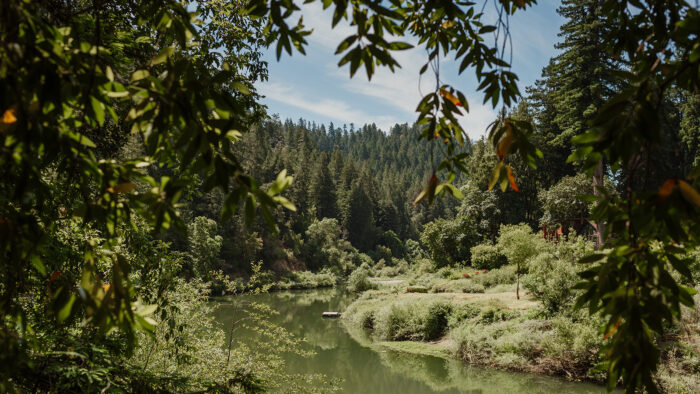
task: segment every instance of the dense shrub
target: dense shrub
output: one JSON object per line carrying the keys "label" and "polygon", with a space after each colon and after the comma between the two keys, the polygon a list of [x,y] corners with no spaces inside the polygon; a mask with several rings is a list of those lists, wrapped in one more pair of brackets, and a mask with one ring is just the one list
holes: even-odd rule
{"label": "dense shrub", "polygon": [[375,312],[370,309],[366,309],[360,312],[359,320],[361,324],[361,327],[365,329],[373,329],[374,327],[375,318],[374,313]]}
{"label": "dense shrub", "polygon": [[250,277],[248,281],[248,285],[249,289],[268,289],[274,285],[276,280],[275,274],[271,271],[262,269],[263,263],[261,260],[256,263],[252,264],[253,269],[253,273]]}
{"label": "dense shrub", "polygon": [[472,282],[468,282],[462,286],[462,292],[465,293],[484,293],[485,291],[485,287],[481,284]]}
{"label": "dense shrub", "polygon": [[213,220],[199,216],[188,226],[188,245],[193,265],[192,270],[195,276],[209,281],[212,272],[220,267],[219,255],[222,245],[222,237],[217,234],[217,223]]}
{"label": "dense shrub", "polygon": [[452,329],[458,326],[462,321],[474,318],[480,315],[482,309],[477,304],[471,303],[461,304],[453,305],[452,312],[448,318],[448,327]]}
{"label": "dense shrub", "polygon": [[369,266],[373,265],[374,263],[370,256],[364,253],[357,253],[352,255],[353,259],[352,260],[354,265],[359,267],[360,266],[365,265],[365,264]]}
{"label": "dense shrub", "polygon": [[391,256],[396,257],[404,257],[406,252],[404,245],[399,236],[392,230],[387,230],[389,231],[384,232],[381,238],[381,244],[388,248],[390,252]]}
{"label": "dense shrub", "polygon": [[487,244],[481,244],[471,248],[471,264],[474,268],[481,269],[488,269],[490,270],[495,269],[507,264],[508,260],[498,246]]}
{"label": "dense shrub", "polygon": [[523,287],[536,299],[541,302],[546,312],[552,314],[559,312],[561,309],[572,305],[574,297],[572,289],[579,279],[574,262],[567,259],[562,259],[555,256],[551,252],[546,252],[538,255],[530,261],[528,274],[523,277]]}
{"label": "dense shrub", "polygon": [[398,275],[399,275],[400,271],[399,271],[398,267],[392,266],[389,267],[385,266],[377,274],[381,277],[394,277]]}
{"label": "dense shrub", "polygon": [[377,245],[373,253],[372,252],[372,256],[376,260],[384,259],[386,263],[392,264],[393,259],[392,250],[388,247],[381,245]]}
{"label": "dense shrub", "polygon": [[[570,236],[568,239],[554,244],[549,244],[556,256],[562,259],[570,262],[574,264],[581,258],[593,253],[594,249],[594,243],[585,239],[583,236]],[[570,234],[574,234],[573,229],[570,229]]]}
{"label": "dense shrub", "polygon": [[369,280],[369,274],[367,270],[363,268],[358,268],[351,273],[348,279],[347,286],[348,290],[355,292],[362,292],[373,288],[374,286]]}
{"label": "dense shrub", "polygon": [[369,264],[365,262],[358,267],[359,268],[366,270],[368,272],[369,276],[375,276],[376,274],[374,266],[370,262]]}
{"label": "dense shrub", "polygon": [[338,282],[338,277],[332,272],[328,268],[324,268],[321,272],[315,273],[308,271],[299,271],[291,272],[276,284],[275,287],[281,289],[307,289],[327,287],[332,287]]}
{"label": "dense shrub", "polygon": [[[569,376],[581,379],[591,377],[591,369],[598,361],[597,356],[602,340],[595,325],[597,321],[590,319],[579,322],[563,318],[559,318],[552,321],[512,319],[508,312],[488,308],[480,314],[478,318],[466,319],[460,323],[449,333],[455,345],[458,356],[471,362],[539,372],[545,367],[548,373],[565,373]],[[556,361],[548,364],[549,359]]]}
{"label": "dense shrub", "polygon": [[400,274],[404,274],[408,273],[410,269],[410,265],[409,264],[406,260],[402,259],[398,259],[396,260],[395,261],[395,266]]}
{"label": "dense shrub", "polygon": [[469,280],[473,283],[478,283],[482,285],[486,288],[489,288],[497,285],[508,284],[514,284],[516,281],[516,267],[512,265],[507,265],[497,269],[492,270],[485,274],[481,274],[476,276],[472,276]]}
{"label": "dense shrub", "polygon": [[523,279],[523,285],[534,298],[541,302],[546,312],[550,315],[569,308],[573,303],[575,295],[572,289],[579,279],[578,274],[579,265],[577,261],[593,252],[593,243],[586,240],[582,237],[572,237],[568,240],[564,240],[555,244],[549,244],[548,248],[530,260],[528,272]]}
{"label": "dense shrub", "polygon": [[475,229],[473,222],[467,217],[458,217],[452,220],[438,219],[425,225],[420,237],[421,243],[426,249],[430,257],[438,267],[442,267],[466,261],[470,261],[471,247],[477,244],[479,237]]}
{"label": "dense shrub", "polygon": [[427,258],[422,258],[424,259],[420,259],[417,263],[417,273],[420,274],[430,273],[434,273],[437,268],[436,264],[431,260]]}
{"label": "dense shrub", "polygon": [[455,272],[452,268],[448,267],[443,267],[437,271],[437,276],[444,279],[459,279],[460,275],[456,273]]}
{"label": "dense shrub", "polygon": [[423,250],[418,242],[412,239],[407,239],[404,244],[404,248],[406,252],[407,257],[413,261],[417,261],[418,260],[426,257],[425,251]]}
{"label": "dense shrub", "polygon": [[340,276],[346,276],[356,267],[368,260],[371,261],[371,258],[358,252],[351,243],[341,237],[341,228],[337,219],[329,218],[324,218],[323,220],[312,223],[305,232],[306,236],[302,255],[308,267],[313,270],[328,267],[336,274]]}
{"label": "dense shrub", "polygon": [[427,309],[427,313],[425,316],[423,326],[423,340],[433,340],[442,337],[446,332],[448,324],[448,317],[451,311],[451,305],[444,302],[436,302],[429,305]]}
{"label": "dense shrub", "polygon": [[434,340],[445,334],[448,324],[448,318],[452,307],[444,301],[426,302],[419,302],[397,301],[384,306],[378,310],[374,322],[375,331],[380,338],[393,341],[406,340]]}

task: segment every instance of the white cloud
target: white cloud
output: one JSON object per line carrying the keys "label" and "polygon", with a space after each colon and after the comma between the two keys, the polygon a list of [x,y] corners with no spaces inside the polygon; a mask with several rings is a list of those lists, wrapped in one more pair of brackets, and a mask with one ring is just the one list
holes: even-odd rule
{"label": "white cloud", "polygon": [[311,98],[304,94],[299,86],[289,84],[277,83],[268,83],[260,86],[260,93],[269,99],[313,113],[337,120],[346,124],[353,123],[359,125],[373,122],[381,129],[387,131],[392,126],[397,123],[402,123],[401,120],[395,117],[382,115],[378,116],[373,116],[343,101],[323,97]]}

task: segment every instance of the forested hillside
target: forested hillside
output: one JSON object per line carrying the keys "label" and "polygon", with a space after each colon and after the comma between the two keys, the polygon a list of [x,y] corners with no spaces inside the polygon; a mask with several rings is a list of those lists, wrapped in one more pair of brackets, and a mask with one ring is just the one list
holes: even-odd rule
{"label": "forested hillside", "polygon": [[[575,227],[577,232],[591,237],[595,231],[589,220],[589,207],[577,201],[577,195],[593,194],[594,180],[566,160],[573,150],[569,139],[584,129],[584,104],[591,99],[576,92],[579,87],[606,81],[588,82],[600,77],[586,75],[579,70],[554,72],[555,65],[577,47],[552,60],[542,77],[515,108],[513,115],[534,121],[536,131],[533,137],[536,146],[545,153],[534,170],[518,159],[511,162],[519,191],[488,190],[491,169],[498,161],[498,155],[486,140],[473,141],[464,149],[471,154],[466,164],[469,170],[453,180],[465,197],[461,200],[451,197],[436,200],[432,205],[412,203],[434,170],[430,152],[419,140],[419,127],[403,124],[384,132],[371,123],[356,129],[353,125],[340,127],[320,125],[303,119],[283,122],[276,117],[266,120],[238,144],[245,168],[258,179],[270,181],[284,168],[294,179],[288,194],[298,209],[279,218],[280,233],[274,235],[261,219],[252,229],[246,229],[240,216],[231,224],[223,224],[218,233],[223,237],[221,261],[230,272],[244,274],[252,261],[262,260],[267,268],[272,268],[276,262],[284,264],[273,268],[320,268],[320,262],[311,262],[304,258],[305,232],[313,222],[334,217],[342,229],[342,237],[376,260],[384,256],[384,247],[391,249],[397,257],[405,257],[400,246],[410,239],[417,240],[427,224],[439,219],[441,231],[446,231],[445,220],[461,219],[455,238],[474,231],[476,237],[472,242],[495,239],[500,224],[526,223],[535,231],[546,225],[551,229]],[[657,189],[668,178],[685,178],[700,159],[696,113],[700,105],[697,95],[674,93],[666,98],[663,148],[653,153],[644,182]],[[190,216],[205,216],[216,221],[222,207],[222,200],[210,194],[192,200]],[[611,191],[622,193],[628,187],[634,187],[636,181],[623,171],[606,173],[605,180]],[[240,239],[259,238],[262,243],[241,244]],[[468,261],[468,255],[453,256],[454,263]],[[471,246],[468,241],[462,248],[468,250]],[[565,79],[569,85],[558,86]]]}
{"label": "forested hillside", "polygon": [[[422,149],[415,129],[397,125],[390,135],[369,126],[356,130],[325,132],[325,126],[316,127],[302,120],[296,123],[273,118],[265,121],[237,144],[237,149],[245,160],[242,164],[250,174],[264,182],[273,180],[284,168],[294,180],[287,193],[298,209],[294,212],[281,212],[277,219],[280,233],[273,233],[271,227],[261,220],[256,222],[252,228],[245,227],[241,213],[228,223],[221,223],[215,234],[222,236],[220,262],[230,273],[247,274],[251,262],[262,260],[267,268],[280,264],[276,269],[320,268],[321,262],[312,262],[304,258],[305,233],[312,224],[326,218],[335,218],[342,229],[343,237],[362,252],[378,259],[387,248],[392,248],[398,257],[403,256],[402,246],[405,240],[416,239],[424,224],[438,217],[453,217],[459,202],[454,199],[442,199],[432,206],[411,204],[425,180],[432,172],[428,152]],[[186,217],[194,218],[201,215],[217,222],[221,212],[223,200],[217,191],[203,195],[194,194],[184,211]],[[186,243],[181,240],[174,243],[186,251]],[[328,142],[336,138],[338,143],[330,147]]]}

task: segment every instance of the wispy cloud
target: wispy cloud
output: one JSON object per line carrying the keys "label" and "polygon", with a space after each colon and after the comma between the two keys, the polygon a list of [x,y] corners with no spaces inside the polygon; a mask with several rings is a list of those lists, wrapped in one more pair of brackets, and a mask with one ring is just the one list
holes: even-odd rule
{"label": "wispy cloud", "polygon": [[344,101],[323,97],[310,97],[304,93],[300,87],[292,84],[274,83],[264,84],[259,91],[269,99],[315,114],[334,119],[346,124],[353,123],[357,125],[370,123],[374,123],[383,130],[387,130],[396,123],[401,123],[401,119],[391,116],[384,115],[374,116]]}

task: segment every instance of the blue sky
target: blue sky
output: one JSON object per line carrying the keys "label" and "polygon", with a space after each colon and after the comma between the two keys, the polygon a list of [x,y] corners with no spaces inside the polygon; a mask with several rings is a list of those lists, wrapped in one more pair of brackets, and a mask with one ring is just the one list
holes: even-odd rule
{"label": "blue sky", "polygon": [[[325,124],[332,122],[337,126],[354,123],[356,127],[368,123],[376,123],[384,132],[395,123],[412,123],[416,118],[415,108],[422,97],[421,90],[425,93],[435,85],[426,72],[419,84],[419,70],[426,61],[425,49],[416,48],[394,53],[402,68],[393,73],[387,68],[378,68],[370,83],[362,67],[350,80],[348,67],[338,68],[339,56],[334,55],[337,45],[353,31],[348,25],[340,24],[331,30],[331,9],[323,11],[319,2],[303,7],[304,23],[315,31],[308,39],[307,56],[295,53],[291,57],[285,53],[278,63],[273,48],[264,55],[269,63],[269,81],[259,84],[257,89],[266,97],[262,102],[268,106],[270,114],[278,114],[283,119],[291,118],[295,121],[300,118]],[[538,5],[518,14],[510,20],[513,45],[513,69],[520,78],[519,85],[521,92],[539,77],[542,69],[556,52],[553,45],[558,41],[557,32],[564,20],[555,12],[560,2],[549,0],[540,0]],[[469,100],[470,112],[464,116],[461,123],[471,138],[478,138],[485,133],[487,125],[495,118],[495,111],[489,104],[483,105],[475,80],[468,68],[461,76],[457,74],[458,64],[449,58],[441,61],[441,79],[462,91]],[[489,1],[486,10],[487,16],[494,13]]]}

